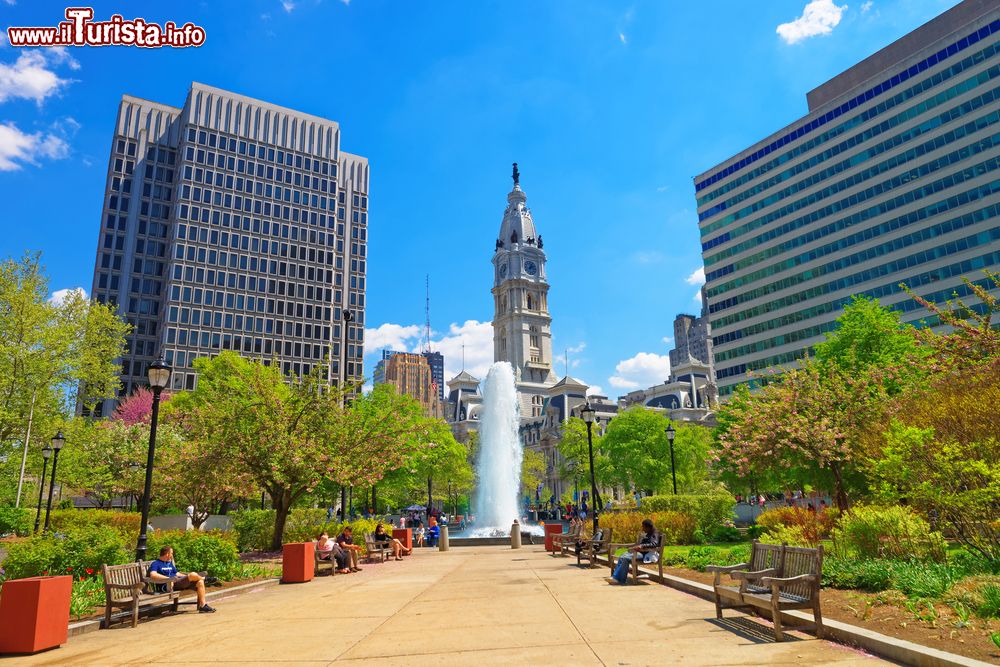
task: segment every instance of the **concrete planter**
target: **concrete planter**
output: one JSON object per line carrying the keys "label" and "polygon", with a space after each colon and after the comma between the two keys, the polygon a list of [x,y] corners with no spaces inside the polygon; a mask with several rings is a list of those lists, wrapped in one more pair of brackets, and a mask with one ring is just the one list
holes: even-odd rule
{"label": "concrete planter", "polygon": [[561,523],[547,523],[544,525],[545,535],[545,550],[551,552],[557,551],[556,550],[553,539],[554,536],[563,532],[563,527]]}
{"label": "concrete planter", "polygon": [[283,545],[282,560],[282,583],[302,583],[311,581],[314,575],[315,561],[314,551],[316,545],[310,541],[305,543],[289,543]]}
{"label": "concrete planter", "polygon": [[0,598],[0,653],[34,653],[59,646],[67,642],[72,581],[72,576],[38,577],[5,581]]}

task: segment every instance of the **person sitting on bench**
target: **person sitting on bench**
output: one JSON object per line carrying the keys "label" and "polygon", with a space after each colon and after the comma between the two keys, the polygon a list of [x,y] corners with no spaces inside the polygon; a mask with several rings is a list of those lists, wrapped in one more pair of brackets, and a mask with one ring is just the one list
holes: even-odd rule
{"label": "person sitting on bench", "polygon": [[429,547],[434,547],[437,543],[438,538],[440,533],[440,529],[434,516],[430,516],[428,520],[429,524],[429,528],[427,530],[426,540]]}
{"label": "person sitting on bench", "polygon": [[633,554],[639,554],[634,557],[641,557],[644,563],[656,562],[658,556],[656,549],[661,545],[662,535],[655,530],[653,522],[649,519],[644,519],[642,523],[642,533],[637,543],[629,547],[627,551],[619,557],[612,578],[620,584],[626,584],[629,570],[632,563]]}
{"label": "person sitting on bench", "polygon": [[334,560],[336,564],[336,569],[338,573],[345,574],[351,572],[348,566],[349,558],[347,552],[331,539],[325,530],[318,536],[316,548],[320,559],[325,560]]}
{"label": "person sitting on bench", "polygon": [[408,554],[412,551],[404,546],[401,541],[395,538],[387,532],[383,524],[379,522],[376,527],[373,536],[374,541],[377,546],[381,546],[386,548],[390,548],[394,556],[397,561],[402,560],[402,552],[405,550]]}
{"label": "person sitting on bench", "polygon": [[352,528],[349,526],[345,526],[341,534],[336,539],[336,543],[348,554],[349,558],[350,571],[355,572],[362,571],[358,564],[362,547],[353,543],[353,539]]}
{"label": "person sitting on bench", "polygon": [[217,611],[206,603],[205,594],[205,585],[216,582],[214,577],[206,577],[204,573],[179,573],[173,561],[173,548],[165,545],[160,549],[159,558],[150,564],[148,574],[149,578],[157,585],[157,589],[164,593],[167,589],[166,583],[173,582],[174,591],[195,589],[197,597],[197,606],[199,613],[212,613]]}

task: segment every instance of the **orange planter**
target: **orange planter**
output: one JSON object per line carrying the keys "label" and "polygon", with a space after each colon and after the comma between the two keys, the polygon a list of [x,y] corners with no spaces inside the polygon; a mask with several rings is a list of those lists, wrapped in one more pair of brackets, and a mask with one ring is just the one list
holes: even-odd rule
{"label": "orange planter", "polygon": [[314,551],[316,545],[312,542],[304,543],[289,543],[283,545],[282,558],[282,583],[303,583],[312,580],[314,575],[315,561]]}
{"label": "orange planter", "polygon": [[561,523],[547,523],[544,525],[545,535],[545,551],[553,552],[556,550],[553,541],[553,536],[563,532],[563,527]]}
{"label": "orange planter", "polygon": [[408,528],[404,529],[393,529],[392,534],[393,538],[398,539],[402,544],[405,549],[412,549],[412,529]]}
{"label": "orange planter", "polygon": [[0,601],[0,653],[32,653],[60,646],[67,641],[72,581],[72,576],[37,577],[4,581]]}

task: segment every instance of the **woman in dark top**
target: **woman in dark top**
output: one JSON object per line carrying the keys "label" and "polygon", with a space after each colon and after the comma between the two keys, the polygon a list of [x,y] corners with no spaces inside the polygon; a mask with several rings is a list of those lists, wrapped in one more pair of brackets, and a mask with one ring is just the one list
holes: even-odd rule
{"label": "woman in dark top", "polygon": [[629,547],[628,551],[619,558],[612,576],[613,581],[623,585],[627,582],[628,572],[633,558],[641,558],[644,563],[657,562],[658,558],[658,550],[662,541],[662,535],[654,527],[653,523],[649,518],[642,521],[642,533],[635,544]]}
{"label": "woman in dark top", "polygon": [[383,524],[381,522],[377,524],[373,537],[377,545],[386,547],[391,549],[396,560],[402,560],[401,554],[404,550],[408,555],[412,550],[407,548],[397,539],[387,532]]}

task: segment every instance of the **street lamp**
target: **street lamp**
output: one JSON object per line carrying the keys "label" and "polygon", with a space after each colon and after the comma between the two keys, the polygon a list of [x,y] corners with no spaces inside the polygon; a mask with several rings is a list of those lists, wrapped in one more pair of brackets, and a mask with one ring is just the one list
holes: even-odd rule
{"label": "street lamp", "polygon": [[[342,339],[339,375],[340,385],[339,389],[340,393],[341,408],[343,408],[345,403],[345,398],[344,387],[346,380],[347,331],[348,325],[354,318],[353,313],[347,309],[343,309],[342,314],[343,319],[342,332]],[[347,522],[347,485],[341,485],[341,515],[343,520]]]}
{"label": "street lamp", "polygon": [[65,438],[60,430],[51,440],[51,446],[54,453],[53,458],[53,467],[52,467],[44,527],[44,531],[49,531],[50,516],[56,472],[58,458],[59,452],[65,443]]}
{"label": "street lamp", "polygon": [[584,406],[581,410],[581,416],[587,426],[589,455],[591,486],[591,497],[592,505],[591,510],[593,521],[593,529],[595,536],[598,529],[598,520],[597,511],[600,506],[600,501],[597,490],[594,467],[594,461],[592,437],[592,428],[595,417],[595,411],[588,402]]}
{"label": "street lamp", "polygon": [[666,431],[666,435],[668,440],[671,459],[671,469],[673,485],[673,491],[674,495],[677,495],[677,484],[675,468],[674,443],[676,432],[672,424],[668,424]]}
{"label": "street lamp", "polygon": [[41,506],[46,475],[47,464],[48,460],[52,454],[52,448],[48,444],[42,449],[43,463],[43,470],[39,479],[39,493],[38,500],[35,523],[34,524],[34,533],[37,533],[39,529],[41,516]]}
{"label": "street lamp", "polygon": [[153,394],[152,411],[145,477],[144,491],[142,501],[141,525],[136,550],[136,561],[145,561],[147,541],[147,530],[151,492],[152,476],[155,453],[155,442],[161,393],[168,385],[172,370],[170,366],[166,364],[161,356],[149,366],[147,373],[149,384]]}

